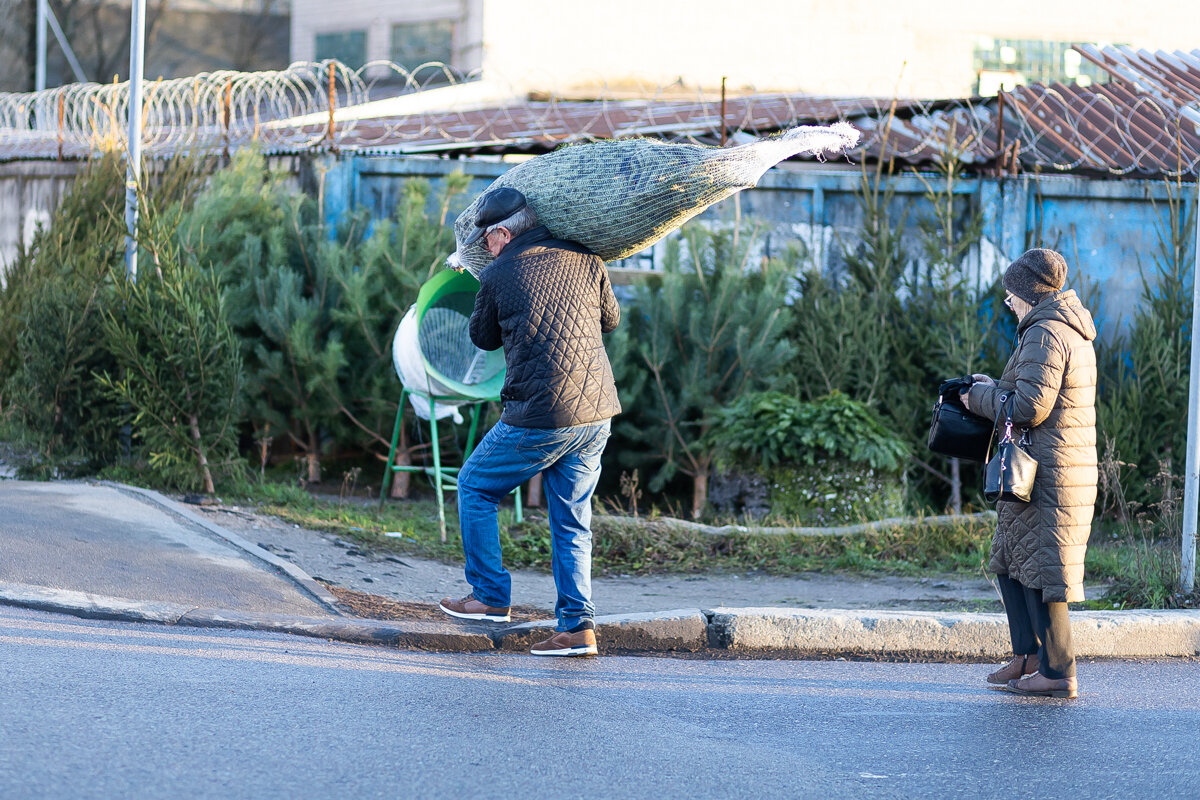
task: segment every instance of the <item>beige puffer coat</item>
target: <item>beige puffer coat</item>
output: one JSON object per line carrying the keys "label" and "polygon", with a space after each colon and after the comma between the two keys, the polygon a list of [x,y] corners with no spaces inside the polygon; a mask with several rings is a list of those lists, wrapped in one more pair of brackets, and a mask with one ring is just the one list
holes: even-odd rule
{"label": "beige puffer coat", "polygon": [[1083,600],[1084,557],[1091,527],[1098,477],[1095,421],[1096,361],[1093,343],[1097,333],[1091,316],[1073,290],[1061,291],[1036,305],[1017,326],[1018,344],[995,386],[976,384],[969,390],[970,411],[996,420],[1004,396],[1011,396],[1006,406],[1011,412],[1014,430],[1028,428],[1029,451],[1039,463],[1030,503],[999,501],[997,530],[992,544],[990,570],[1007,575],[1027,587],[1041,589],[1044,602],[1074,602]]}

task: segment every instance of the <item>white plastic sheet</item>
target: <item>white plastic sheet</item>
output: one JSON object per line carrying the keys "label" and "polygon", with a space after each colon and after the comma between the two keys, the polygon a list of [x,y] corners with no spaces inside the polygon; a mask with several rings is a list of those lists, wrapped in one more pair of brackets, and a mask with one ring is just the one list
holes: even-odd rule
{"label": "white plastic sheet", "polygon": [[[409,399],[417,415],[422,419],[430,419],[430,395],[453,394],[432,379],[426,372],[418,341],[418,329],[415,305],[406,312],[396,332],[393,341],[393,364],[400,381],[409,392]],[[434,403],[434,415],[438,420],[451,416],[456,425],[464,421],[457,405]]]}

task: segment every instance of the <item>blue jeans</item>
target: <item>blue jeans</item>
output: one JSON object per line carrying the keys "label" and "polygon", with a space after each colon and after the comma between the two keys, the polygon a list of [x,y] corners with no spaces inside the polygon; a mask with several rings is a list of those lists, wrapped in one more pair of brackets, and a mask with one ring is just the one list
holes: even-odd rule
{"label": "blue jeans", "polygon": [[511,606],[511,576],[502,563],[497,516],[498,503],[513,490],[538,473],[543,473],[543,489],[549,512],[552,549],[552,571],[558,595],[555,607],[559,631],[565,631],[594,616],[594,606],[591,601],[591,499],[600,475],[600,459],[610,433],[610,420],[601,423],[554,429],[518,428],[499,421],[483,438],[458,475],[458,509],[465,560],[465,574],[476,600],[493,607],[503,608]]}

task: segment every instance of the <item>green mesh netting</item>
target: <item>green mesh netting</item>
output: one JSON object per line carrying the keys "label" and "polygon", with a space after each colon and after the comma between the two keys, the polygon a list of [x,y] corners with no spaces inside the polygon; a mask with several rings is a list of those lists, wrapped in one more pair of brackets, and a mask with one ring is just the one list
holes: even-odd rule
{"label": "green mesh netting", "polygon": [[[641,251],[715,203],[743,189],[754,186],[765,171],[785,159],[803,152],[834,153],[856,144],[859,134],[848,122],[828,126],[805,126],[740,146],[723,148],[669,143],[648,139],[608,140],[566,147],[519,164],[494,181],[488,188],[511,187],[523,192],[541,222],[557,237],[581,243],[607,262],[620,259]],[[492,259],[480,240],[470,246],[462,243],[474,226],[479,197],[454,220],[457,250],[448,260],[448,265],[478,275]]]}

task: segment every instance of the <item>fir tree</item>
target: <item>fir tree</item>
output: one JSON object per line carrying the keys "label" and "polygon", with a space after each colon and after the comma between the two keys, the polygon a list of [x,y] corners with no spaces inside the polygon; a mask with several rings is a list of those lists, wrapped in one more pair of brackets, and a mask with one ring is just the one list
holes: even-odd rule
{"label": "fir tree", "polygon": [[[124,166],[117,157],[105,156],[85,166],[55,212],[50,225],[37,233],[30,248],[21,253],[0,291],[0,407],[11,410],[39,455],[35,470],[44,473],[100,467],[117,457],[118,409],[100,390],[95,375],[114,369],[113,357],[103,344],[102,312],[110,298],[107,286],[112,270],[122,269],[126,230],[124,219]],[[155,203],[182,203],[196,188],[201,164],[195,159],[185,156],[143,171]]]}
{"label": "fir tree", "polygon": [[[451,173],[438,196],[434,214],[429,214],[430,183],[414,178],[406,181],[394,217],[377,222],[369,237],[360,242],[348,235],[341,237],[354,256],[331,262],[338,300],[331,314],[341,333],[340,362],[336,381],[324,385],[351,427],[347,433],[355,445],[386,461],[401,388],[392,365],[392,340],[401,318],[416,299],[420,286],[438,270],[454,247],[453,231],[446,223],[452,201],[463,193],[470,180],[461,173]],[[396,458],[400,465],[410,464],[417,448],[409,445],[405,421]],[[393,496],[406,496],[408,473],[400,472],[392,484]]]}
{"label": "fir tree", "polygon": [[136,283],[118,270],[113,279],[116,303],[109,304],[103,315],[104,342],[116,359],[117,371],[100,376],[100,383],[110,398],[127,406],[134,437],[143,446],[149,465],[163,482],[182,488],[198,487],[210,495],[215,492],[214,471],[231,468],[237,458],[237,426],[241,413],[243,386],[238,342],[225,318],[220,289],[214,275],[182,255],[167,222],[144,214],[143,265],[154,265],[153,271],[144,268]]}
{"label": "fir tree", "polygon": [[338,419],[337,403],[324,388],[334,382],[342,360],[340,338],[332,319],[337,287],[331,277],[345,260],[352,258],[338,242],[331,241],[315,202],[287,189],[281,176],[270,173],[261,155],[250,150],[238,153],[228,168],[216,174],[180,226],[181,240],[202,266],[212,267],[223,290],[229,321],[239,340],[249,391],[247,399],[249,421],[264,448],[271,438],[285,437],[305,459],[307,480],[317,483],[321,476],[320,459],[332,426]]}
{"label": "fir tree", "polygon": [[[659,468],[649,484],[657,492],[678,472],[692,478],[691,516],[699,517],[707,505],[707,484],[716,453],[710,435],[720,410],[746,391],[769,387],[795,351],[785,334],[788,318],[784,310],[791,269],[776,261],[765,261],[759,268],[749,266],[754,236],[712,232],[694,223],[681,231],[688,252],[682,253],[679,237],[668,241],[663,279],[639,286],[619,329],[613,359],[624,398],[638,411],[643,440],[651,446]],[[642,380],[628,381],[633,366],[646,373]],[[630,398],[629,387],[645,387],[638,399]]]}

